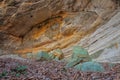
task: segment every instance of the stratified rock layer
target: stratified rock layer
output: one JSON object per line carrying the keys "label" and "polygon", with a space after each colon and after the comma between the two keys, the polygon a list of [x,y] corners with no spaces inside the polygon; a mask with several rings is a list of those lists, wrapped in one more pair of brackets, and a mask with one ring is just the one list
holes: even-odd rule
{"label": "stratified rock layer", "polygon": [[[0,0],[0,48],[3,50],[12,51],[15,53],[19,53],[25,55],[29,52],[33,53],[33,54],[39,51],[48,51],[48,52],[58,48],[62,49],[66,57],[68,57],[71,53],[72,46],[76,45],[80,45],[87,49],[91,55],[92,54],[93,54],[108,47],[107,44],[111,45],[115,44],[118,48],[119,44],[117,43],[119,40],[119,32],[120,22],[118,18],[120,17],[119,14],[119,10],[120,1],[118,0],[53,0],[4,0]],[[114,43],[110,42],[107,40],[115,42]]]}

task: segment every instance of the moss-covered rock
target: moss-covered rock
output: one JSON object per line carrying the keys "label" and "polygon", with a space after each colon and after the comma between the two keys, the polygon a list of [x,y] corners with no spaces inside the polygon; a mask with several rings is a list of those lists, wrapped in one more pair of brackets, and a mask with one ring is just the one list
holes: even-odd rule
{"label": "moss-covered rock", "polygon": [[36,56],[36,60],[49,60],[50,58],[50,57],[48,53],[44,51],[41,51],[37,53]]}
{"label": "moss-covered rock", "polygon": [[74,67],[75,65],[79,64],[82,59],[80,58],[75,58],[77,59],[72,59],[67,63],[65,67],[68,68]]}
{"label": "moss-covered rock", "polygon": [[66,64],[66,67],[70,68],[68,67],[73,67],[78,64],[81,63],[85,62],[90,61],[92,60],[87,51],[87,50],[79,46],[74,46],[73,49],[73,53],[71,57],[71,60],[67,62],[69,63]]}
{"label": "moss-covered rock", "polygon": [[28,53],[26,54],[27,58],[31,59],[32,57],[33,59],[33,54],[32,53]]}
{"label": "moss-covered rock", "polygon": [[60,60],[64,58],[64,55],[61,49],[56,49],[52,51],[49,53],[50,58],[57,60]]}
{"label": "moss-covered rock", "polygon": [[[80,67],[82,72],[83,71],[90,72],[88,71],[93,72],[101,72],[105,71],[104,67],[100,64],[99,63],[90,61],[91,62],[87,62],[83,63]],[[77,69],[79,69],[79,67],[74,67]]]}

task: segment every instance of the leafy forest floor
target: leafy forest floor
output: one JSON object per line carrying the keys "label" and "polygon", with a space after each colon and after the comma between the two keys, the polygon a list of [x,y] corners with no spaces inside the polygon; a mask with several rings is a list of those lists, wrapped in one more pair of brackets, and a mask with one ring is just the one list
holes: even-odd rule
{"label": "leafy forest floor", "polygon": [[106,71],[104,72],[84,72],[78,71],[74,69],[70,68],[64,68],[64,67],[66,63],[62,61],[40,61],[28,60],[24,60],[8,58],[0,58],[0,80],[120,80],[120,64],[115,64],[114,67],[109,67],[107,63],[104,63],[103,66],[105,67]]}

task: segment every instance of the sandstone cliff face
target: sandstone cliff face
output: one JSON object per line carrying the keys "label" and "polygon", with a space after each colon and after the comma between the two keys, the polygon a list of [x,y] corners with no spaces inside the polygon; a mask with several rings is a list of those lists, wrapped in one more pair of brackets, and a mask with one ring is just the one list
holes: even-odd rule
{"label": "sandstone cliff face", "polygon": [[[119,14],[119,7],[120,1],[118,0],[0,0],[0,48],[3,50],[14,51],[12,52],[19,53],[24,55],[29,52],[30,52],[34,53],[41,50],[48,51],[48,52],[57,48],[58,48],[62,49],[66,56],[70,55],[71,53],[72,46],[76,45],[80,45],[87,49],[88,49],[89,53],[93,54],[108,47],[107,46],[106,44],[113,45],[113,42],[109,43],[107,40],[112,41],[118,45],[116,40],[120,41],[119,40],[119,34],[120,20],[118,20]],[[110,35],[113,36],[117,35],[116,36],[111,38]],[[116,17],[113,16],[118,16]],[[106,39],[103,38],[105,37]]]}

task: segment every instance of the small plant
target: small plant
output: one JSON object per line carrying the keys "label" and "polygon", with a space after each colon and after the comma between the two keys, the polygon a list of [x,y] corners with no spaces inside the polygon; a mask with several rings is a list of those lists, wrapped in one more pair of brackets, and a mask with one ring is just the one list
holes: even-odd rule
{"label": "small plant", "polygon": [[18,66],[14,69],[18,72],[22,72],[26,70],[27,68],[27,66]]}
{"label": "small plant", "polygon": [[19,77],[20,77],[20,75],[22,74],[18,73],[14,76]]}
{"label": "small plant", "polygon": [[28,73],[27,72],[26,69],[27,71],[27,66],[21,65],[23,66],[18,66],[13,69],[11,69],[12,73],[15,73],[15,76],[18,77],[22,74],[24,75]]}
{"label": "small plant", "polygon": [[4,71],[0,74],[0,78],[4,77],[8,74],[6,73],[8,72]]}

